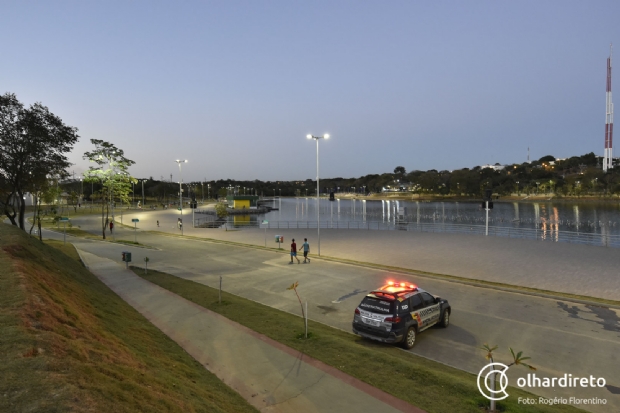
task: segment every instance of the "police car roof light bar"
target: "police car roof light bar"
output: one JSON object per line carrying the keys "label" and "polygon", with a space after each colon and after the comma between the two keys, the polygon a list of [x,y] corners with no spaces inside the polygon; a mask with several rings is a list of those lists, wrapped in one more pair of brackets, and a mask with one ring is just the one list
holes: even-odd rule
{"label": "police car roof light bar", "polygon": [[402,290],[395,292],[390,292],[382,290],[379,290],[371,291],[370,294],[381,295],[386,295],[391,297],[396,298],[404,293],[419,291],[417,287],[414,288],[403,288]]}

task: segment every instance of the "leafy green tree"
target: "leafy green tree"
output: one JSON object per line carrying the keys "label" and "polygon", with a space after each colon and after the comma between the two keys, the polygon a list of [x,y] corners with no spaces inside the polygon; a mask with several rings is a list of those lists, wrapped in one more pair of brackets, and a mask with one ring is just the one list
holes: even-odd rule
{"label": "leafy green tree", "polygon": [[68,197],[68,201],[74,208],[74,212],[77,212],[77,205],[79,201],[79,196],[77,192],[72,190],[69,194]]}
{"label": "leafy green tree", "polygon": [[218,202],[217,204],[216,202],[215,208],[216,214],[218,218],[226,218],[228,215],[227,205],[222,202]]}
{"label": "leafy green tree", "polygon": [[31,227],[29,232],[31,235],[35,224],[37,225],[39,238],[42,242],[41,225],[41,207],[43,202],[47,204],[51,203],[56,199],[58,199],[57,194],[58,188],[54,185],[52,179],[44,179],[40,181],[34,181],[30,191],[34,198],[34,214]]}
{"label": "leafy green tree", "polygon": [[109,220],[110,209],[115,198],[119,198],[123,202],[128,202],[128,196],[131,190],[131,182],[137,183],[137,180],[128,174],[128,168],[136,162],[125,157],[122,149],[117,148],[114,144],[101,140],[91,139],[91,143],[95,146],[95,150],[84,153],[83,158],[88,160],[96,164],[96,166],[91,166],[88,171],[84,173],[85,178],[85,182],[99,182],[102,186],[101,193],[103,197],[108,199],[107,203],[102,202],[102,238],[106,238],[105,232],[107,224]]}
{"label": "leafy green tree", "polygon": [[15,94],[7,93],[0,97],[0,206],[13,224],[25,231],[25,193],[34,189],[50,176],[67,176],[66,169],[71,165],[66,155],[78,140],[77,128],[65,125],[61,119],[40,103],[36,103],[27,108],[16,98]]}
{"label": "leafy green tree", "polygon": [[406,169],[402,166],[397,166],[394,170],[394,174],[395,174],[397,179],[402,180],[406,174]]}

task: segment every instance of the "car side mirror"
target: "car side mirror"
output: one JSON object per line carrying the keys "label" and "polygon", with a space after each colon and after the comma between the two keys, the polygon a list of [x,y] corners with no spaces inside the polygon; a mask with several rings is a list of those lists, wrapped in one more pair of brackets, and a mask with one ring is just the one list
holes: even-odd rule
{"label": "car side mirror", "polygon": [[441,301],[441,297],[437,296],[435,298],[435,302],[438,303],[442,302]]}

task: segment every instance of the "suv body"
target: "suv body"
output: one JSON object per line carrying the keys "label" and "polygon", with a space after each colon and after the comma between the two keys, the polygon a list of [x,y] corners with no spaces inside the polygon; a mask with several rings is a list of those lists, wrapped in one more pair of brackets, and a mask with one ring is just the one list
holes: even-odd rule
{"label": "suv body", "polygon": [[443,300],[412,284],[391,282],[386,285],[366,295],[355,311],[352,327],[354,333],[363,337],[387,343],[400,343],[408,349],[413,347],[417,334],[437,324],[443,327],[448,327],[451,308],[447,300]]}

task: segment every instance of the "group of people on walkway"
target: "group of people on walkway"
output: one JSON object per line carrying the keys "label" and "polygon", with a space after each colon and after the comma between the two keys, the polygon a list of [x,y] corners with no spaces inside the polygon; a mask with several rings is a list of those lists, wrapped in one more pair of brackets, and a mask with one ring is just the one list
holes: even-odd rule
{"label": "group of people on walkway", "polygon": [[[292,264],[294,262],[293,259],[294,257],[297,261],[300,265],[300,261],[298,257],[297,259],[297,244],[295,243],[295,239],[292,239],[290,255],[291,259],[290,263]],[[309,263],[311,258],[307,258],[310,250],[310,246],[307,240],[307,238],[304,238],[304,242],[301,247],[303,249],[304,259],[304,263],[308,262]]]}

